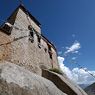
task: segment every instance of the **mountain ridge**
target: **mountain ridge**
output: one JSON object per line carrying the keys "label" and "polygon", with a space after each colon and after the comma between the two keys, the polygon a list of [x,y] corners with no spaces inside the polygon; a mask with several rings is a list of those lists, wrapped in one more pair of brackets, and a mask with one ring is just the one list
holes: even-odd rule
{"label": "mountain ridge", "polygon": [[90,85],[84,89],[87,94],[90,95],[95,95],[95,83],[94,83]]}

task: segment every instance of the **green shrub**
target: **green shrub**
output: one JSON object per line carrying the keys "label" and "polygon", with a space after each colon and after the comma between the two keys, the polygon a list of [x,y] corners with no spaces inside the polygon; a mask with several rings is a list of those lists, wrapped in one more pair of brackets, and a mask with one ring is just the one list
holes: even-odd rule
{"label": "green shrub", "polygon": [[59,74],[63,75],[62,71],[61,70],[56,68],[51,68],[53,69],[49,69],[49,70]]}

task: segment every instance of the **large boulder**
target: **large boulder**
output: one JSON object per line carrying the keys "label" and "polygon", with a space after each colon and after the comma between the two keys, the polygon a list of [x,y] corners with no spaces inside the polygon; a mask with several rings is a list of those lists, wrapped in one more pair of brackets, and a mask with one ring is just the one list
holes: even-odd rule
{"label": "large boulder", "polygon": [[29,71],[19,66],[12,63],[3,61],[4,62],[0,62],[0,95],[68,95],[64,93],[55,86],[52,82],[33,73],[32,73]]}
{"label": "large boulder", "polygon": [[42,76],[48,79],[54,83],[59,89],[69,95],[87,95],[85,91],[76,84],[71,81],[65,74],[61,75],[47,70],[42,70]]}

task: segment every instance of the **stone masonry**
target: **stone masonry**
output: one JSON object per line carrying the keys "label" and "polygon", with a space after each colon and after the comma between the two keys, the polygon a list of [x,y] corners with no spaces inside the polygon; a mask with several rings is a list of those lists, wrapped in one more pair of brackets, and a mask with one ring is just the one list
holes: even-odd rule
{"label": "stone masonry", "polygon": [[[9,35],[6,33],[8,31],[3,31],[3,29],[0,30],[0,60],[4,60],[17,64],[21,66],[23,66],[33,72],[41,75],[41,68],[59,68],[58,63],[56,50],[53,44],[46,39],[41,33],[41,29],[39,25],[36,22],[36,21],[31,18],[31,14],[27,16],[26,9],[25,10],[24,6],[20,5],[13,13],[10,17],[10,19],[8,19],[8,23],[12,24],[12,25],[12,28]],[[29,34],[30,35],[31,30],[28,29],[30,22],[34,31],[35,31],[33,35],[33,42],[31,42],[30,38]],[[38,41],[38,37],[40,34],[40,44]],[[15,40],[19,38],[22,38],[18,40]],[[15,27],[13,27],[13,26],[17,26]],[[15,23],[12,23],[13,22]],[[8,44],[5,44],[6,43]],[[1,45],[2,44],[4,45]]]}

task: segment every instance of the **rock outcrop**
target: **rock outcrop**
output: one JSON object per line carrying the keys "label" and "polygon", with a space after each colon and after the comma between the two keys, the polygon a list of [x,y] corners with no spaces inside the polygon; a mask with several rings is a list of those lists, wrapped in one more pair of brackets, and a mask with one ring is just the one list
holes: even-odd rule
{"label": "rock outcrop", "polygon": [[61,75],[58,74],[47,70],[43,70],[42,72],[42,76],[50,80],[62,91],[69,95],[87,95],[85,91],[83,89],[82,91],[82,87],[81,89],[77,84],[73,83],[70,79],[69,80],[65,74]]}
{"label": "rock outcrop", "polygon": [[50,81],[35,74],[34,74],[31,72],[19,66],[9,62],[3,61],[4,62],[0,62],[0,95],[68,95],[64,93],[60,90]]}

